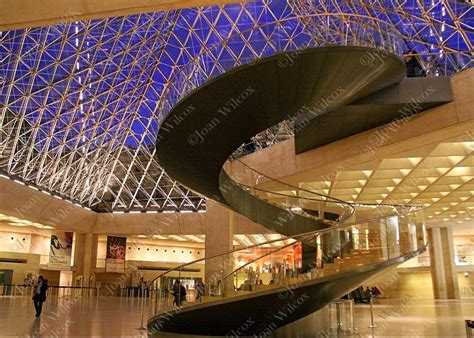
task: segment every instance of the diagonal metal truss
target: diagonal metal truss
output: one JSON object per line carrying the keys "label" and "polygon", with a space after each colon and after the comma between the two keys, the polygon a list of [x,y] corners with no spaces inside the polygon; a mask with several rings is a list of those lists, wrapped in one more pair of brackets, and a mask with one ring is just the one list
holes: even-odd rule
{"label": "diagonal metal truss", "polygon": [[423,0],[388,1],[384,0],[362,1],[307,1],[299,0],[294,2],[294,13],[306,14],[324,13],[335,10],[339,13],[356,13],[371,17],[372,21],[379,20],[390,23],[394,30],[400,31],[406,42],[407,50],[412,49],[419,53],[425,66],[434,76],[447,75],[473,66],[474,22],[474,6],[467,1]]}
{"label": "diagonal metal truss", "polygon": [[[397,33],[402,39],[405,49],[415,48],[431,75],[446,75],[473,66],[474,12],[472,5],[459,1],[411,1],[403,0],[381,1],[263,1],[206,7],[69,23],[32,29],[0,32],[0,169],[2,173],[45,191],[98,211],[132,211],[203,210],[206,200],[174,181],[164,172],[154,157],[157,132],[162,119],[179,98],[204,80],[225,70],[224,63],[230,59],[245,62],[252,56],[299,48],[297,41],[304,35],[319,43],[340,43],[333,36],[347,35],[349,28],[344,26],[346,16],[357,17],[357,27],[379,27]],[[292,124],[283,124],[258,136],[259,147],[267,146],[292,135]],[[187,73],[189,63],[207,49],[209,58],[199,69],[199,81],[191,81],[196,69]],[[178,95],[169,95],[170,88],[178,86],[176,76],[183,73],[188,75],[185,82],[189,86],[180,88]],[[286,43],[275,48],[275,31],[269,28],[281,22],[290,23],[279,28],[279,40]],[[240,36],[230,46],[223,43],[233,36]]]}

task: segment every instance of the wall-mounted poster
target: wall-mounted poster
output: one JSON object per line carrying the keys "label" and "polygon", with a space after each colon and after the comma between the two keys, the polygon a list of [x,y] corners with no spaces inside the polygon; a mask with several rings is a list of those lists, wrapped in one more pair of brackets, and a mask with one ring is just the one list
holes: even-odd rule
{"label": "wall-mounted poster", "polygon": [[70,270],[73,239],[73,232],[65,232],[57,231],[52,234],[50,244],[49,265],[49,269],[53,270],[57,270],[64,271]]}
{"label": "wall-mounted poster", "polygon": [[107,241],[106,266],[106,272],[114,272],[121,273],[125,272],[125,265],[126,243],[126,237],[107,236]]}

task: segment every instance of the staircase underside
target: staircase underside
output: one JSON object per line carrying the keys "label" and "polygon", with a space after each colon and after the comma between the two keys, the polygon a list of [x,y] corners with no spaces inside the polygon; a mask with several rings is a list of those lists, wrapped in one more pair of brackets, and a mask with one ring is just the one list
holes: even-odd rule
{"label": "staircase underside", "polygon": [[[309,114],[307,109],[300,108],[304,106],[315,112],[310,117],[316,117],[348,104],[401,81],[405,75],[405,65],[396,55],[388,55],[384,62],[377,67],[364,66],[360,61],[361,57],[374,50],[366,47],[319,47],[305,50],[291,56],[295,62],[292,66],[284,68],[279,65],[279,61],[285,54],[279,54],[262,60],[253,64],[241,66],[209,81],[189,94],[170,113],[162,125],[168,124],[167,130],[160,129],[157,144],[157,153],[160,163],[171,177],[209,198],[227,205],[235,211],[268,228],[285,235],[294,235],[327,227],[327,224],[297,215],[283,226],[277,226],[282,209],[258,199],[235,184],[222,168],[230,155],[244,142],[260,132],[286,119]],[[179,116],[190,107],[194,109],[179,123],[175,123],[174,116]],[[321,102],[326,102],[324,109],[320,109]]]}

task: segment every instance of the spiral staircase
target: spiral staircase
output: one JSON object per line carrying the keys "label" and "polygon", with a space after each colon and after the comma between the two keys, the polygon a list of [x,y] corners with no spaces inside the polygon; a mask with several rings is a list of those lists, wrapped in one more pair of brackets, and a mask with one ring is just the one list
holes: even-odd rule
{"label": "spiral staircase", "polygon": [[[155,281],[174,272],[184,273],[189,265],[201,262],[220,262],[223,268],[219,276],[215,276],[215,290],[206,295],[201,303],[191,303],[179,308],[157,308],[154,316],[148,320],[148,333],[153,336],[160,332],[211,335],[261,335],[311,314],[389,268],[413,257],[425,250],[426,240],[422,208],[408,205],[370,205],[349,203],[323,194],[287,184],[247,165],[244,158],[229,160],[235,150],[253,136],[285,120],[292,119],[296,125],[314,120],[398,84],[404,79],[406,71],[396,39],[387,35],[377,40],[365,38],[376,34],[368,28],[365,32],[349,33],[342,42],[322,46],[320,42],[309,39],[296,50],[290,51],[276,48],[269,52],[264,46],[244,59],[236,57],[212,69],[209,61],[216,51],[212,47],[198,56],[182,69],[165,93],[173,101],[177,102],[163,118],[157,141],[157,157],[170,176],[197,192],[268,228],[270,232],[282,234],[282,238],[236,249],[179,266],[157,276]],[[244,291],[236,289],[238,276],[253,262],[262,259],[271,260],[283,251],[300,244],[302,252],[299,268],[281,273],[273,285],[258,285]],[[257,257],[244,264],[236,264],[239,255],[251,249],[258,251]],[[383,55],[383,61],[374,65],[364,62],[368,55]],[[270,181],[275,189],[263,189],[260,184]],[[232,46],[231,38],[224,46]],[[397,119],[397,110],[390,116]],[[207,76],[200,75],[204,68]]]}

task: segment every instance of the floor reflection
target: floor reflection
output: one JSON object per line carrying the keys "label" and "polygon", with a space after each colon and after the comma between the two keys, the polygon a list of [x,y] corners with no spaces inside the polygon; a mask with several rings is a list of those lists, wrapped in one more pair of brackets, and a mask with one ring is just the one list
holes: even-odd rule
{"label": "floor reflection", "polygon": [[[117,298],[69,298],[51,299],[45,303],[41,317],[35,319],[33,305],[31,299],[22,298],[0,297],[0,336],[55,337],[147,337],[147,332],[138,330],[141,325],[140,303],[137,299]],[[374,306],[374,320],[377,327],[370,330],[370,307],[366,304],[356,305],[354,309],[354,322],[356,330],[351,332],[334,330],[325,332],[324,337],[418,337],[465,337],[464,319],[474,319],[474,299],[467,299],[452,301],[418,300],[410,299],[376,299]],[[307,337],[317,337],[317,322],[321,320],[316,313],[275,331],[268,337],[288,337],[292,338]],[[183,335],[173,335],[164,332],[161,337],[191,337]],[[145,313],[145,322],[151,312],[150,306]]]}
{"label": "floor reflection", "polygon": [[29,332],[29,336],[32,337],[36,338],[37,337],[41,337],[41,317],[36,317],[32,322]]}

